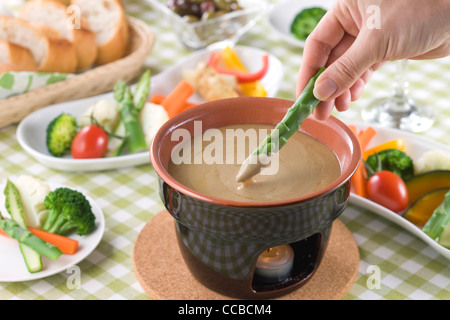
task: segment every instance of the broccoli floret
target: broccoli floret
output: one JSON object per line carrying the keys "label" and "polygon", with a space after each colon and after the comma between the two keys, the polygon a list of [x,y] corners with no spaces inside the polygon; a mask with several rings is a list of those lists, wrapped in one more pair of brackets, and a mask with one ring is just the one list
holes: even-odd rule
{"label": "broccoli floret", "polygon": [[394,172],[398,175],[405,181],[412,177],[414,174],[414,167],[412,158],[402,151],[397,149],[387,149],[370,156],[366,159],[366,164],[375,172],[382,170],[386,170]]}
{"label": "broccoli floret", "polygon": [[91,232],[95,227],[95,215],[93,214],[91,206],[89,202],[83,194],[75,190],[64,187],[60,187],[49,193],[44,200],[44,204],[48,210],[48,216],[43,226],[43,230],[53,233],[64,235],[76,230],[77,235],[85,235]]}
{"label": "broccoli floret", "polygon": [[53,156],[60,157],[68,150],[70,149],[72,141],[75,136],[77,132],[77,121],[75,117],[69,114],[63,113],[51,121],[47,128],[47,137],[46,141],[48,150]]}
{"label": "broccoli floret", "polygon": [[314,29],[327,11],[320,7],[310,7],[312,8],[307,8],[299,12],[295,17],[291,24],[290,29],[291,33],[297,38],[301,40],[305,40]]}

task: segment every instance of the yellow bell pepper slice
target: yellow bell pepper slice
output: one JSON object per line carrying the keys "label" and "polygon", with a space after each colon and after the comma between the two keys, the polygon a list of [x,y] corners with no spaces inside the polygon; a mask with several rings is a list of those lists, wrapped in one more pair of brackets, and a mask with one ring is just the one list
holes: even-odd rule
{"label": "yellow bell pepper slice", "polygon": [[[241,61],[236,53],[231,47],[227,46],[222,52],[222,58],[225,65],[228,69],[244,72],[249,72],[245,66]],[[241,89],[243,93],[247,96],[256,97],[266,97],[267,93],[260,81],[254,81],[256,82],[244,83],[240,84]]]}
{"label": "yellow bell pepper slice", "polygon": [[397,149],[401,151],[405,151],[405,143],[404,139],[393,139],[395,140],[388,141],[379,145],[368,150],[364,151],[363,156],[364,160],[367,160],[368,157],[376,153],[389,149]]}

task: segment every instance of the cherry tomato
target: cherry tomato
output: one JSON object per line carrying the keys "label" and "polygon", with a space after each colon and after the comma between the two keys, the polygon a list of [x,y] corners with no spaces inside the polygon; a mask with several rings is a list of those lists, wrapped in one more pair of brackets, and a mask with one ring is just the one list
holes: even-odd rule
{"label": "cherry tomato", "polygon": [[368,195],[369,199],[397,213],[401,212],[407,208],[409,199],[406,186],[403,180],[396,174],[390,171],[384,171],[386,170],[375,173],[368,181],[367,186]]}
{"label": "cherry tomato", "polygon": [[100,127],[96,125],[88,125],[80,130],[73,139],[71,147],[71,153],[73,158],[78,159],[86,159],[99,158],[103,157],[107,150],[108,142],[108,136],[104,130]]}

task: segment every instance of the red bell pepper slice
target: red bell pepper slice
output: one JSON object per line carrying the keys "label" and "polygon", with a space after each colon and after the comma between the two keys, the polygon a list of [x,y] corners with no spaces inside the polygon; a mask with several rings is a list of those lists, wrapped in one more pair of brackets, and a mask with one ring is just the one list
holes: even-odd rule
{"label": "red bell pepper slice", "polygon": [[239,83],[244,83],[253,82],[262,79],[266,74],[268,70],[269,66],[269,57],[267,54],[262,56],[262,63],[263,65],[261,69],[255,72],[251,73],[244,72],[227,69],[223,68],[219,65],[221,57],[221,52],[213,52],[210,56],[209,62],[208,64],[215,70],[219,73],[224,74],[235,76]]}

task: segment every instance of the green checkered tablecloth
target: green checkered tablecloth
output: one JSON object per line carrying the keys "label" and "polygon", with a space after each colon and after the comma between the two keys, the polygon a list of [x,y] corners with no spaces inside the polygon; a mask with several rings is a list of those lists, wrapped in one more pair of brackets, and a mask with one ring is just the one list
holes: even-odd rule
{"label": "green checkered tablecloth", "polygon": [[[22,150],[16,140],[16,125],[0,129],[0,180],[12,175],[27,174],[37,176],[50,182],[83,188],[95,199],[104,212],[106,225],[104,237],[96,249],[84,260],[78,264],[81,271],[81,284],[79,288],[72,288],[66,284],[71,273],[63,272],[43,279],[17,283],[0,282],[0,299],[152,299],[144,291],[135,276],[132,265],[132,252],[134,243],[140,231],[149,220],[163,209],[158,192],[157,177],[150,164],[105,172],[69,173],[52,170],[39,163]],[[340,218],[352,233],[358,245],[361,259],[357,279],[344,299],[450,299],[450,262],[409,232],[370,211],[350,204]],[[410,91],[413,97],[432,105],[438,113],[438,118],[433,128],[421,135],[446,144],[450,136],[450,58],[431,61],[411,61],[409,68]],[[181,58],[191,53],[180,44],[175,34],[171,33],[171,26],[144,1],[124,0],[125,6],[129,14],[145,21],[156,34],[156,43],[145,64],[156,74],[171,66]],[[285,75],[277,97],[291,99],[295,96],[296,75],[301,62],[301,49],[286,44],[274,34],[264,19],[242,37],[238,44],[262,48],[277,56],[283,63]],[[390,94],[395,65],[389,62],[374,75],[360,100],[354,103],[349,111],[335,115],[346,121],[361,121],[359,110],[373,99]],[[380,287],[370,285],[374,265],[381,273]]]}

